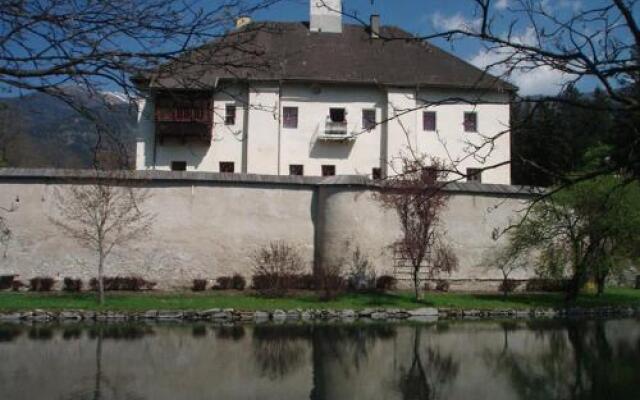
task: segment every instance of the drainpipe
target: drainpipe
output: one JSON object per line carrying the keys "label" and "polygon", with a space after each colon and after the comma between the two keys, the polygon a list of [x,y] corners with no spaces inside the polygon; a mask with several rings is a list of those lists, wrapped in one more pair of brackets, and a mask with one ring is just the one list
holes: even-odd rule
{"label": "drainpipe", "polygon": [[278,128],[277,161],[277,175],[281,175],[281,120],[282,116],[281,115],[282,109],[281,105],[282,91],[282,83],[280,80],[278,90],[277,114],[278,116],[277,120]]}
{"label": "drainpipe", "polygon": [[156,170],[157,156],[157,122],[155,119],[156,99],[157,95],[153,94],[151,96],[153,100],[153,107],[154,109],[151,118],[153,118],[154,123],[153,125],[154,129],[153,134],[153,145],[152,166],[152,170]]}
{"label": "drainpipe", "polygon": [[246,98],[244,110],[243,123],[243,131],[242,158],[242,162],[241,171],[244,175],[248,173],[248,143],[249,123],[250,101],[250,85],[247,85],[246,92]]}

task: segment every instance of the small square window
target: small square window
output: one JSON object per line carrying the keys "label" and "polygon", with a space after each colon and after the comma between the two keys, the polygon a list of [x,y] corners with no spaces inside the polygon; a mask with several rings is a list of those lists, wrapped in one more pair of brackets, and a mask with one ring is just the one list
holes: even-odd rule
{"label": "small square window", "polygon": [[372,179],[374,180],[378,180],[382,179],[382,175],[381,168],[379,168],[375,167],[377,168],[372,168]]}
{"label": "small square window", "polygon": [[225,115],[225,125],[235,125],[236,121],[236,107],[237,106],[228,104],[227,106],[226,104]]}
{"label": "small square window", "polygon": [[296,129],[298,126],[298,107],[283,107],[283,127],[285,128]]}
{"label": "small square window", "polygon": [[436,131],[436,112],[430,111],[426,111],[424,112],[423,113],[423,130],[426,131]]}
{"label": "small square window", "polygon": [[234,162],[220,162],[219,165],[219,171],[222,173],[234,173],[235,167]]}
{"label": "small square window", "polygon": [[376,110],[374,109],[366,109],[362,111],[362,126],[364,130],[370,131],[376,128]]}
{"label": "small square window", "polygon": [[343,123],[346,122],[346,109],[342,108],[330,108],[330,118],[331,122],[339,123]]}
{"label": "small square window", "polygon": [[335,176],[336,172],[336,168],[335,165],[323,165],[321,166],[322,176]]}
{"label": "small square window", "polygon": [[302,165],[296,164],[293,164],[289,165],[289,174],[292,175],[299,176],[303,176],[304,174],[304,166]]}
{"label": "small square window", "polygon": [[476,182],[481,183],[482,181],[482,169],[474,168],[467,168],[467,181],[470,182]]}
{"label": "small square window", "polygon": [[477,113],[475,112],[465,112],[464,115],[464,131],[467,132],[476,132],[478,131],[477,120]]}
{"label": "small square window", "polygon": [[187,163],[184,161],[172,161],[171,164],[171,170],[174,171],[186,171],[187,167]]}

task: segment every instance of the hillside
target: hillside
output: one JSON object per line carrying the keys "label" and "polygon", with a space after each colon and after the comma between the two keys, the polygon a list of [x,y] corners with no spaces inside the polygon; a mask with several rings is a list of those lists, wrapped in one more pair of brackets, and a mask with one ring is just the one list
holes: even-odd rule
{"label": "hillside", "polygon": [[[94,148],[98,138],[96,124],[76,111],[61,100],[41,93],[35,93],[17,97],[8,97],[0,98],[0,162],[6,166],[17,167],[89,168],[92,164]],[[100,98],[91,98],[77,89],[71,94],[104,123],[108,124],[110,132],[126,145],[128,154],[133,154],[135,118],[135,111],[124,98],[110,93],[102,93]]]}

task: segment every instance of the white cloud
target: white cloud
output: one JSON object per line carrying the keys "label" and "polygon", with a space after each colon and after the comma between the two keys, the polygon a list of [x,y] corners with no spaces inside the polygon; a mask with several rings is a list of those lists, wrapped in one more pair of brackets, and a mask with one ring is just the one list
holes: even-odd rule
{"label": "white cloud", "polygon": [[[571,77],[564,73],[546,65],[538,66],[525,62],[520,63],[510,72],[508,64],[502,61],[513,55],[513,51],[506,49],[494,50],[482,49],[469,60],[472,64],[494,75],[501,77],[506,78],[514,84],[519,87],[519,94],[524,95],[556,95],[562,88],[563,84],[567,83]],[[527,29],[523,34],[512,39],[513,42],[526,44],[535,45],[535,32],[531,29]]]}
{"label": "white cloud", "polygon": [[436,11],[431,17],[431,23],[436,30],[447,31],[455,30],[472,31],[476,31],[479,29],[481,22],[481,18],[468,18],[460,13],[458,13],[448,16],[446,16]]}
{"label": "white cloud", "polygon": [[509,5],[509,0],[497,0],[495,4],[495,8],[498,10],[505,10]]}

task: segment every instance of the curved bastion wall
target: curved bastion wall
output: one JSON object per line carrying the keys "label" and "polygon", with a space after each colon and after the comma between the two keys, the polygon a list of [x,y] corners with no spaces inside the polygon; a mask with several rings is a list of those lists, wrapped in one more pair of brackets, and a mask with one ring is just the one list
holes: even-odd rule
{"label": "curved bastion wall", "polygon": [[[144,209],[155,216],[150,233],[119,248],[107,259],[105,275],[138,275],[157,282],[160,289],[191,287],[193,278],[213,279],[238,272],[248,278],[252,275],[252,257],[259,248],[276,239],[297,246],[307,263],[310,272],[315,265],[344,264],[346,270],[357,247],[370,260],[379,274],[394,274],[403,279],[403,270],[394,268],[396,262],[390,245],[400,236],[401,230],[394,212],[383,209],[374,197],[375,185],[361,176],[340,176],[326,178],[154,171],[126,172],[126,184],[150,193]],[[3,214],[12,231],[12,237],[0,256],[0,275],[17,274],[22,282],[37,276],[50,276],[60,280],[67,276],[87,280],[95,276],[96,256],[62,233],[50,220],[56,213],[56,196],[64,193],[68,185],[91,184],[95,173],[87,171],[0,169],[0,205],[7,208],[18,199],[16,211]],[[488,259],[504,239],[494,241],[492,233],[514,221],[530,196],[527,189],[512,186],[457,183],[449,186],[451,196],[447,208],[442,214],[443,228],[460,261],[459,269],[448,277],[453,288],[468,289],[495,288],[500,276],[499,271],[487,269]],[[523,271],[513,278],[526,279],[531,273]]]}

